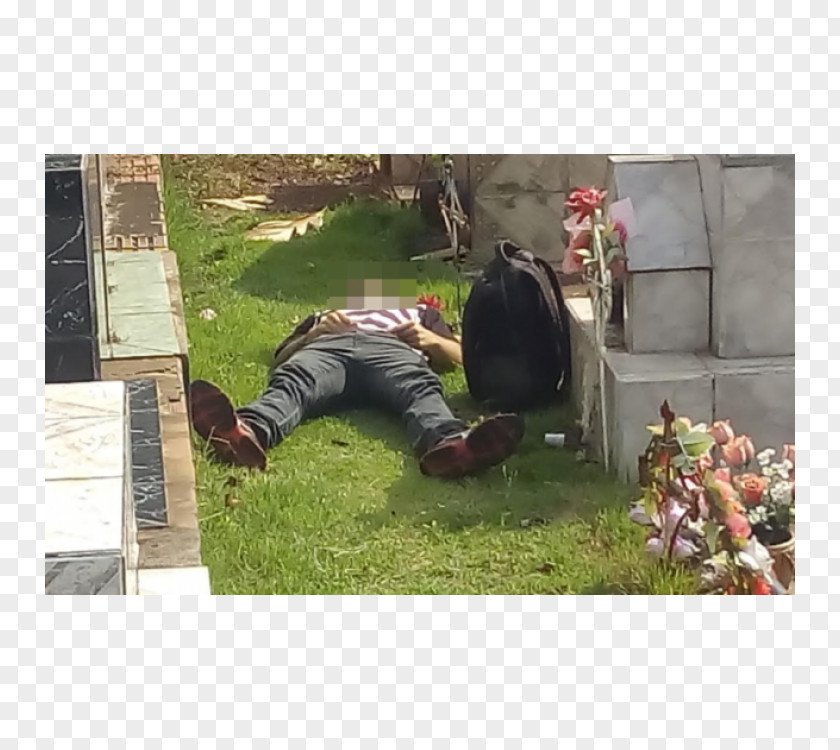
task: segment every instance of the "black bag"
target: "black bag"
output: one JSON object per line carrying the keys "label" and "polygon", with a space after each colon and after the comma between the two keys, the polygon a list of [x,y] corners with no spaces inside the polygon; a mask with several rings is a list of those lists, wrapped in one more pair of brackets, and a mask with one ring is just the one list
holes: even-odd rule
{"label": "black bag", "polygon": [[507,240],[496,243],[495,258],[484,269],[481,277],[474,283],[464,308],[462,327],[462,346],[464,367],[469,391],[476,400],[504,409],[520,409],[544,404],[567,393],[570,382],[570,348],[568,315],[557,275],[546,262]]}

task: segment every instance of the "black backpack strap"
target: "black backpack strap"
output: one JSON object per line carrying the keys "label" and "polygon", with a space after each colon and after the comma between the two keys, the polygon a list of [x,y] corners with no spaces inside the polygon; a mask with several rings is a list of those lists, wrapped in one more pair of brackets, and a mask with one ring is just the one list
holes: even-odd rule
{"label": "black backpack strap", "polygon": [[527,274],[537,283],[544,297],[553,321],[559,330],[566,332],[565,318],[558,305],[558,301],[563,301],[562,292],[553,271],[545,261],[518,247],[507,239],[498,243],[496,247],[496,253],[498,257],[510,266]]}
{"label": "black backpack strap", "polygon": [[[496,255],[501,261],[531,277],[537,284],[546,303],[551,319],[562,338],[555,340],[555,350],[559,360],[564,363],[560,386],[565,386],[570,365],[567,356],[567,351],[569,331],[567,314],[563,300],[562,290],[554,272],[546,261],[517,246],[509,240],[503,240],[496,244]],[[558,305],[563,305],[562,311]]]}

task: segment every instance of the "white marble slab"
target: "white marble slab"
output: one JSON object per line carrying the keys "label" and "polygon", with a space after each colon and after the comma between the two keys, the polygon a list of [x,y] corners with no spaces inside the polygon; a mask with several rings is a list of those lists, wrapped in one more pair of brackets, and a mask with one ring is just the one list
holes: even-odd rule
{"label": "white marble slab", "polygon": [[211,590],[208,569],[204,566],[198,567],[143,569],[138,571],[139,593],[143,595],[186,594],[194,594],[211,595]]}
{"label": "white marble slab", "polygon": [[90,418],[119,417],[125,412],[126,396],[125,384],[121,381],[99,381],[79,383],[50,383],[45,386],[45,411],[47,420],[75,418]]}
{"label": "white marble slab", "polygon": [[655,271],[675,269],[710,268],[711,261],[706,222],[701,194],[699,167],[691,157],[634,156],[610,156],[610,189],[615,199],[631,198],[637,224],[637,233],[627,241],[628,267],[630,271]]}
{"label": "white marble slab", "polygon": [[126,472],[127,464],[124,416],[96,418],[56,419],[47,418],[45,426],[46,440],[46,480],[104,478],[122,478]]}
{"label": "white marble slab", "polygon": [[100,478],[96,479],[55,480],[46,482],[46,527],[45,554],[82,553],[109,550],[120,552],[123,546],[123,502],[124,482],[122,478]]}

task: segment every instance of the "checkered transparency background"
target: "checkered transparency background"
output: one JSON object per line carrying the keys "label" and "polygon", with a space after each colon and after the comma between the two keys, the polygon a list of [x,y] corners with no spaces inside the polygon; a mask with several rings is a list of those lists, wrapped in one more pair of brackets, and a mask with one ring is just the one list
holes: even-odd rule
{"label": "checkered transparency background", "polygon": [[[836,225],[827,218],[838,214],[838,75],[840,61],[831,62],[840,27],[826,2],[701,2],[687,4],[691,19],[665,18],[666,2],[580,5],[593,18],[558,18],[554,2],[259,2],[36,3],[7,1],[0,6],[2,225],[2,416],[0,548],[4,593],[0,610],[0,735],[4,747],[119,747],[208,747],[336,747],[555,747],[574,738],[581,747],[666,747],[825,747],[840,734],[837,717],[838,651],[828,640],[838,625],[830,582],[838,571],[827,543],[840,532],[828,432],[837,404],[828,387],[837,370],[829,290],[840,284]],[[800,488],[797,597],[297,598],[49,598],[41,596],[43,467],[43,156],[50,152],[286,151],[392,153],[439,152],[789,152],[797,157],[797,416]]]}

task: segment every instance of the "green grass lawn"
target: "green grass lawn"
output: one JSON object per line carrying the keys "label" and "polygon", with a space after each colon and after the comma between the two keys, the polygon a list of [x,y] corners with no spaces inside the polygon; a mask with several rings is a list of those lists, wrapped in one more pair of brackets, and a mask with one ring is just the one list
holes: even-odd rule
{"label": "green grass lawn", "polygon": [[[372,412],[351,412],[306,423],[269,455],[269,471],[255,474],[209,461],[199,440],[195,441],[202,554],[215,593],[353,594],[682,593],[692,590],[689,575],[663,568],[643,554],[644,531],[627,520],[626,508],[635,491],[605,476],[597,465],[576,463],[573,453],[544,446],[543,434],[569,424],[570,414],[557,410],[527,414],[527,435],[519,453],[484,476],[449,483],[421,476],[398,419]],[[191,375],[218,383],[239,405],[255,398],[263,387],[275,345],[309,312],[323,306],[335,283],[360,274],[418,278],[420,291],[436,293],[446,301],[450,317],[456,306],[453,271],[441,263],[407,263],[419,219],[413,212],[378,203],[352,203],[328,214],[323,229],[282,244],[244,242],[243,231],[266,217],[236,216],[225,221],[207,218],[189,197],[186,184],[167,161],[165,195],[170,246],[178,255],[190,345]],[[443,378],[455,412],[469,421],[478,415],[460,370]],[[212,321],[198,317],[205,307],[218,313]]]}

